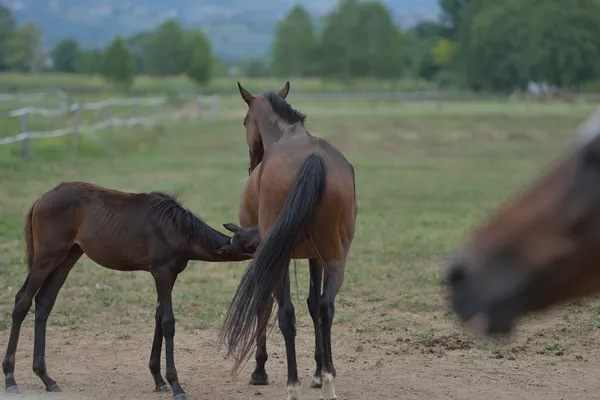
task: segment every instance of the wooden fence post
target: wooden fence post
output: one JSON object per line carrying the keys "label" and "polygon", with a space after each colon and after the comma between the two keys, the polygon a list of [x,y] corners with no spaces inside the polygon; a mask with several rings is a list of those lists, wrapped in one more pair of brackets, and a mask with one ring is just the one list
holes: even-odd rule
{"label": "wooden fence post", "polygon": [[202,97],[201,95],[197,97],[196,102],[196,117],[199,121],[202,117],[203,95]]}
{"label": "wooden fence post", "polygon": [[23,157],[27,160],[32,160],[32,153],[31,153],[29,136],[28,127],[28,118],[29,112],[25,111],[21,116],[21,132],[23,136],[22,145],[22,153]]}
{"label": "wooden fence post", "polygon": [[112,120],[112,116],[111,105],[108,103],[106,106],[106,118],[111,129],[114,129],[114,125]]}
{"label": "wooden fence post", "polygon": [[219,110],[219,98],[217,95],[213,95],[212,109],[213,113],[213,118],[218,118]]}
{"label": "wooden fence post", "polygon": [[163,118],[163,99],[158,99],[156,105],[156,109],[157,127],[157,131],[161,133],[165,132],[164,131]]}
{"label": "wooden fence post", "polygon": [[79,140],[78,135],[79,113],[79,107],[78,103],[74,103],[71,108],[72,135],[72,140],[74,155],[77,156],[78,152],[78,148]]}

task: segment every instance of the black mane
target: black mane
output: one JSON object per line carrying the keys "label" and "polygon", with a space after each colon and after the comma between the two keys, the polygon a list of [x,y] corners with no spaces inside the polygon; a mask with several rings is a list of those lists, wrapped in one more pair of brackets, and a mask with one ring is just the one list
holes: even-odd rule
{"label": "black mane", "polygon": [[229,237],[216,230],[207,224],[195,215],[188,209],[182,206],[174,195],[167,193],[158,191],[154,191],[149,194],[159,197],[157,201],[152,207],[154,220],[159,226],[169,223],[177,229],[183,236],[188,241],[198,240],[207,250],[213,250],[221,247],[228,242]]}
{"label": "black mane", "polygon": [[294,124],[299,122],[303,125],[306,119],[306,115],[292,108],[290,104],[284,99],[277,94],[273,92],[268,92],[263,95],[270,103],[275,113],[280,117],[290,124]]}

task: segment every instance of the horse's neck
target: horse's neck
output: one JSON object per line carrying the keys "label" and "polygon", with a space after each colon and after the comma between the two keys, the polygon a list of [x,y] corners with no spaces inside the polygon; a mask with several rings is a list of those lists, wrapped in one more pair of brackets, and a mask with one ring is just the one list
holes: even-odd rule
{"label": "horse's neck", "polygon": [[268,152],[269,148],[275,143],[281,140],[289,139],[293,137],[304,136],[310,136],[310,135],[301,123],[289,124],[279,117],[272,119],[262,119],[260,128],[263,147],[265,152]]}
{"label": "horse's neck", "polygon": [[282,134],[280,140],[284,140],[298,137],[303,136],[311,136],[306,129],[301,123],[296,123],[291,125],[282,123]]}

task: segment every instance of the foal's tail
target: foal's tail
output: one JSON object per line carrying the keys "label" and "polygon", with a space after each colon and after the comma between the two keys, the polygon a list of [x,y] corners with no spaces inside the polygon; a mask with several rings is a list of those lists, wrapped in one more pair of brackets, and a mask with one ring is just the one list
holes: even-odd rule
{"label": "foal's tail", "polygon": [[33,218],[33,211],[37,202],[35,202],[31,207],[28,212],[25,218],[25,225],[24,230],[26,242],[26,250],[27,266],[29,272],[33,265],[34,255],[33,232],[32,222]]}
{"label": "foal's tail", "polygon": [[[326,168],[324,158],[319,153],[312,153],[305,159],[298,172],[297,181],[270,232],[261,243],[243,276],[232,301],[219,337],[219,343],[227,342],[228,348],[228,356],[233,354],[236,361],[233,370],[234,375],[238,372],[248,358],[255,345],[258,333],[266,330],[272,307],[267,307],[275,291],[282,287],[289,271],[289,262],[295,244],[309,233],[312,226],[316,210],[324,194],[326,179]],[[262,321],[262,326],[257,326],[257,321]]]}

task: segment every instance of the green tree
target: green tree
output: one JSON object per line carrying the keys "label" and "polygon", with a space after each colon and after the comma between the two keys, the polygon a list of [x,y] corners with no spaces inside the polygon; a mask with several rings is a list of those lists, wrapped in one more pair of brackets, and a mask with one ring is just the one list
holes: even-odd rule
{"label": "green tree", "polygon": [[322,71],[324,76],[335,76],[347,81],[359,77],[392,78],[397,77],[401,74],[404,63],[402,35],[398,27],[394,24],[388,9],[379,1],[364,3],[357,0],[341,0],[337,7],[327,15],[321,41]]}
{"label": "green tree", "polygon": [[405,63],[406,67],[414,77],[427,79],[431,79],[438,73],[440,68],[435,62],[433,58],[433,51],[439,39],[443,34],[445,27],[438,23],[429,21],[424,21],[419,23],[407,30],[404,36],[404,44]]}
{"label": "green tree", "polygon": [[11,10],[5,7],[0,4],[0,71],[6,70],[5,59],[5,47],[9,39],[13,34],[16,24]]}
{"label": "green tree", "polygon": [[149,69],[153,74],[161,76],[178,75],[184,73],[187,69],[189,59],[187,51],[186,34],[184,30],[178,22],[174,19],[169,19],[162,24],[151,34],[146,42],[146,52],[149,65]]}
{"label": "green tree", "polygon": [[456,45],[451,40],[444,38],[440,38],[432,50],[433,61],[438,67],[443,68],[448,66],[451,64],[454,54]]}
{"label": "green tree", "polygon": [[102,59],[101,72],[106,80],[120,87],[124,90],[128,90],[132,86],[135,75],[135,61],[124,40],[118,35],[108,46],[105,51]]}
{"label": "green tree", "polygon": [[395,78],[401,76],[404,64],[402,51],[403,41],[402,34],[399,29],[394,23],[390,12],[381,2],[368,2],[361,5],[361,26],[366,34],[362,37],[366,40],[362,45],[366,51],[366,70],[364,75],[376,78],[386,79]]}
{"label": "green tree", "polygon": [[464,18],[471,0],[439,0],[439,5],[442,10],[442,14],[441,18],[443,23],[447,29],[444,33],[450,36],[454,36],[458,30]]}
{"label": "green tree", "polygon": [[304,7],[300,5],[295,5],[286,16],[277,24],[272,52],[272,67],[271,69],[276,76],[293,76],[297,77],[315,75],[317,71],[318,65],[316,66],[318,46],[318,40],[315,31],[315,27],[310,15]]}
{"label": "green tree", "polygon": [[600,18],[600,3],[596,0],[575,0],[566,8],[561,0],[530,0],[525,2],[518,0],[508,0],[501,2],[490,0],[473,0],[465,12],[464,25],[458,37],[457,59],[468,83],[474,88],[506,90],[525,85],[529,80],[546,81],[551,84],[575,87],[599,77],[600,55],[600,26],[597,22]]}
{"label": "green tree", "polygon": [[51,56],[53,61],[54,69],[59,72],[72,73],[76,72],[77,68],[77,62],[80,52],[78,43],[72,39],[62,39],[51,52]]}
{"label": "green tree", "polygon": [[136,66],[136,74],[147,74],[152,73],[148,52],[149,46],[148,44],[152,36],[152,32],[147,31],[138,33],[126,39],[127,44],[134,57]]}
{"label": "green tree", "polygon": [[15,71],[24,72],[32,72],[39,71],[43,66],[45,59],[45,53],[41,44],[41,40],[42,32],[35,22],[30,21],[15,28],[13,33],[7,41],[4,48],[5,54],[5,63],[8,68]]}
{"label": "green tree", "polygon": [[212,54],[211,45],[209,39],[205,36],[201,30],[195,30],[189,35],[187,45],[189,60],[186,73],[192,80],[198,84],[203,84],[209,81],[211,77],[212,67]]}
{"label": "green tree", "polygon": [[356,45],[363,41],[361,35],[364,35],[361,29],[355,29],[359,26],[360,20],[360,4],[358,0],[340,0],[336,8],[326,15],[321,40],[321,64],[322,75],[326,77],[336,77],[347,82],[353,77],[359,74],[359,71],[364,70],[364,46]]}
{"label": "green tree", "polygon": [[78,57],[76,63],[76,72],[90,75],[94,75],[100,73],[103,56],[102,52],[96,49],[90,50],[85,50],[83,49],[79,51]]}

